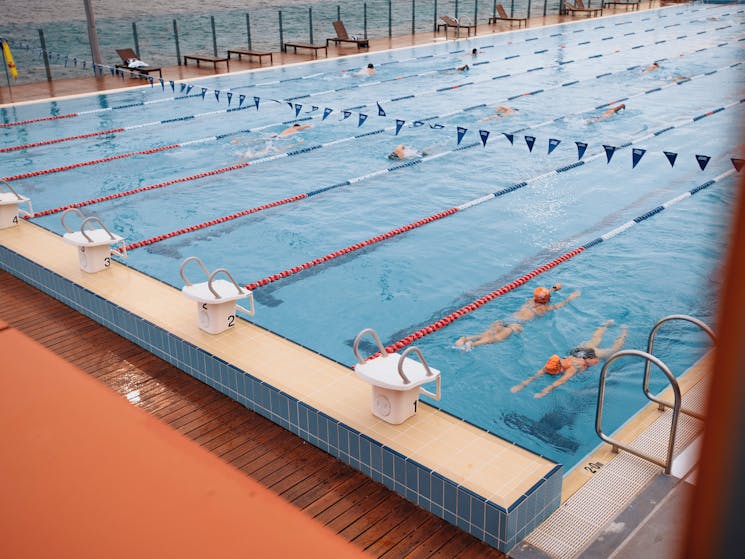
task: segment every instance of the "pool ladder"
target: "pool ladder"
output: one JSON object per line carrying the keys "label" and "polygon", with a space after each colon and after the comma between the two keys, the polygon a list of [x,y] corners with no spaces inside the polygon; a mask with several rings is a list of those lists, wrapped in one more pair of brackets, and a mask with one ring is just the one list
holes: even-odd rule
{"label": "pool ladder", "polygon": [[[683,413],[701,420],[704,419],[703,415],[682,406],[680,387],[676,378],[663,361],[653,355],[654,343],[657,332],[663,324],[672,321],[687,321],[697,326],[709,335],[712,341],[716,343],[716,337],[711,328],[699,319],[687,315],[675,314],[663,318],[656,323],[650,332],[646,351],[630,349],[618,351],[612,355],[604,365],[600,375],[595,428],[598,435],[602,440],[612,445],[613,452],[618,452],[622,449],[641,458],[649,461],[663,468],[666,475],[671,473],[672,462],[679,415]],[[640,357],[645,360],[645,368],[642,388],[645,395],[648,399],[658,404],[658,410],[672,409],[672,417],[670,434],[665,461],[660,460],[655,457],[623,444],[607,435],[602,431],[602,422],[606,380],[609,368],[612,362],[624,356],[633,356]],[[649,383],[652,363],[656,365],[664,373],[671,385],[674,397],[672,403],[658,398],[649,391]]]}

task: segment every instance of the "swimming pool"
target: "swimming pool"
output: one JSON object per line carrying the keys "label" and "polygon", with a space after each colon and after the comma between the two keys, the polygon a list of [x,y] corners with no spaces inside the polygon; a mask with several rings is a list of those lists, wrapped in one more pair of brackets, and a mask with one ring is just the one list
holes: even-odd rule
{"label": "swimming pool", "polygon": [[[10,182],[19,192],[32,198],[37,211],[248,162],[253,165],[85,207],[132,243],[300,194],[315,194],[252,215],[131,250],[127,264],[180,288],[179,264],[186,256],[199,255],[210,269],[225,265],[241,283],[250,283],[505,188],[511,191],[413,230],[256,289],[256,323],[341,362],[352,363],[351,340],[364,327],[374,327],[389,345],[566,252],[731,169],[741,113],[742,68],[730,66],[743,59],[742,14],[731,8],[688,8],[633,14],[499,36],[196,81],[187,96],[179,85],[132,91],[3,109],[3,122],[97,110],[81,116],[1,128],[4,147],[174,119],[185,120],[136,128],[101,138],[46,145],[2,154],[5,177],[179,143],[182,147]],[[591,249],[417,342],[431,364],[444,372],[442,409],[566,465],[573,465],[597,444],[592,425],[597,376],[580,375],[539,401],[532,397],[545,381],[512,395],[509,389],[539,368],[550,354],[567,352],[607,319],[615,320],[607,339],[629,325],[628,347],[643,347],[647,332],[658,318],[672,312],[690,313],[712,322],[716,276],[735,180],[729,176],[696,196]],[[577,289],[583,295],[562,309],[526,324],[522,335],[465,353],[453,347],[458,337],[483,331],[496,319],[508,319],[537,285],[565,284],[557,300]],[[621,367],[615,387],[623,404],[605,411],[609,431],[644,402],[634,399],[640,367]],[[705,351],[704,339],[684,335],[682,352],[661,343],[661,356],[679,373]],[[400,142],[428,152],[422,162],[399,168],[385,157]],[[314,127],[284,139],[269,137],[292,122],[296,110]],[[611,119],[587,123],[605,110],[595,108],[623,97],[628,108]],[[228,90],[235,108],[241,94],[247,107],[258,97],[260,107],[190,118],[225,108]],[[508,118],[480,122],[501,103],[519,110]],[[633,170],[630,149],[620,146],[637,139],[646,152]],[[377,67],[376,76],[364,77],[341,71],[370,63]],[[555,173],[577,161],[577,141],[589,144],[582,165]],[[33,220],[60,233],[59,214]],[[661,60],[659,71],[642,73],[651,60]],[[619,147],[608,163],[602,144]],[[472,67],[467,76],[451,69],[466,63]],[[702,171],[695,155],[712,157]],[[662,151],[679,154],[673,168]],[[457,126],[469,129],[458,147]],[[490,130],[485,147],[476,131]],[[532,152],[526,146],[525,135],[536,137]],[[396,119],[407,121],[395,137]],[[548,139],[561,142],[548,154]],[[335,110],[322,120],[325,107]]]}

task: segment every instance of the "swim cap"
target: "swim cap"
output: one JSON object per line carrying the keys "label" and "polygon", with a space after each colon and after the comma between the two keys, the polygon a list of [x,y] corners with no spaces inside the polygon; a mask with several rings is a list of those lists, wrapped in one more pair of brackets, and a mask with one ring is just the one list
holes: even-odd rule
{"label": "swim cap", "polygon": [[548,373],[554,375],[558,374],[563,371],[562,365],[560,357],[554,353],[548,360],[545,364],[543,369]]}
{"label": "swim cap", "polygon": [[550,292],[547,288],[543,287],[539,287],[534,290],[533,296],[534,302],[544,304],[550,302]]}
{"label": "swim cap", "polygon": [[597,358],[596,352],[595,352],[594,348],[580,347],[575,347],[570,351],[570,355],[577,358],[584,359],[593,359]]}

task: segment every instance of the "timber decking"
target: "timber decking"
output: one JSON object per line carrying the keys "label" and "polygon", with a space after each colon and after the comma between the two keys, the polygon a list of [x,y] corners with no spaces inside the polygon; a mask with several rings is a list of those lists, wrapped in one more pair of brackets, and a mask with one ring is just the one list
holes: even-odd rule
{"label": "timber decking", "polygon": [[504,558],[503,554],[420,508],[350,467],[137,346],[7,273],[0,270],[0,320],[24,333],[105,384],[126,398],[262,484],[373,556],[389,558]]}

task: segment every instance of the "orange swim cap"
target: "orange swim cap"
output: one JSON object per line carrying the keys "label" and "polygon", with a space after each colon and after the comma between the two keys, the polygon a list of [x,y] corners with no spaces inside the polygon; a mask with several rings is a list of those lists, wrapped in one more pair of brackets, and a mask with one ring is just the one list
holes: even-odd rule
{"label": "orange swim cap", "polygon": [[561,359],[558,355],[554,354],[548,360],[544,365],[544,369],[548,374],[555,375],[561,373],[563,369]]}
{"label": "orange swim cap", "polygon": [[550,290],[544,287],[539,287],[534,290],[533,296],[534,302],[544,304],[550,301],[551,294]]}

